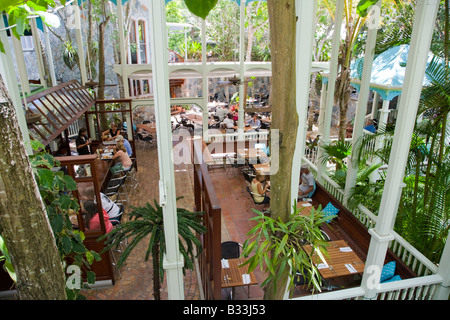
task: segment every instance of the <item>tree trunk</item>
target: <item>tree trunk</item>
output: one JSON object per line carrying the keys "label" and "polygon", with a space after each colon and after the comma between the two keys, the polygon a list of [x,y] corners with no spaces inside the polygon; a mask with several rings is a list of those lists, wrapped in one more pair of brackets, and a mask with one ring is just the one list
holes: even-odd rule
{"label": "tree trunk", "polygon": [[0,75],[0,150],[4,150],[0,154],[0,233],[4,239],[12,260],[17,276],[17,289],[20,300],[57,300],[66,299],[65,286],[65,276],[60,256],[56,246],[54,236],[49,223],[46,210],[41,197],[30,165],[17,119],[15,109],[6,90],[2,77]]}
{"label": "tree trunk", "polygon": [[[281,218],[282,221],[287,221],[292,210],[290,182],[293,157],[299,119],[296,108],[295,77],[295,43],[296,25],[295,0],[268,0],[272,62],[272,93],[274,104],[271,103],[272,113],[272,120],[271,131],[278,130],[279,134],[279,164],[277,173],[271,177],[271,214],[274,219]],[[285,291],[285,281],[280,281],[275,284],[271,283],[267,284],[264,299],[282,299]],[[282,279],[288,279],[284,275]],[[274,150],[271,145],[270,150]]]}
{"label": "tree trunk", "polygon": [[159,272],[160,268],[159,264],[160,254],[160,248],[159,244],[158,244],[153,247],[153,252],[152,256],[153,260],[153,295],[155,300],[161,300],[160,293],[161,284],[160,281],[160,274]]}

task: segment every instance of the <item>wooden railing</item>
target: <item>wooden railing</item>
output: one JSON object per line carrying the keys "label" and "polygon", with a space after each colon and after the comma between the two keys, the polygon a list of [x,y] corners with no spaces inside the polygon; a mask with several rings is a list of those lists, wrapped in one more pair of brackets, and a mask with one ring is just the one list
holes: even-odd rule
{"label": "wooden railing", "polygon": [[193,147],[194,179],[194,191],[195,211],[202,211],[204,214],[204,225],[207,229],[206,233],[199,236],[203,249],[198,259],[201,278],[202,289],[206,300],[221,300],[221,208],[215,192],[213,184],[206,165],[203,159],[203,149],[204,145],[201,140],[193,140]]}

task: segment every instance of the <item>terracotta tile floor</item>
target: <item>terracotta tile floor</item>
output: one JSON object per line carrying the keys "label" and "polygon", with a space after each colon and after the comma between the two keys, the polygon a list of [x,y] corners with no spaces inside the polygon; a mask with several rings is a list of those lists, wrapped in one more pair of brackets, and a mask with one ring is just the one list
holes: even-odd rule
{"label": "terracotta tile floor", "polygon": [[[250,209],[255,207],[245,188],[246,183],[241,173],[241,168],[230,168],[225,169],[221,168],[211,169],[211,176],[216,189],[217,196],[222,206],[222,241],[233,240],[242,244],[246,238],[246,233],[256,224],[250,218],[257,215]],[[102,289],[91,289],[84,293],[89,300],[153,300],[152,287],[152,274],[151,261],[144,262],[144,254],[147,243],[143,241],[129,257],[126,263],[121,269],[114,286]],[[142,206],[149,200],[152,204],[155,199],[159,199],[158,188],[159,172],[157,147],[144,150],[138,148],[137,155],[139,187],[130,199],[130,206]],[[193,171],[191,165],[175,165],[176,195],[184,197],[178,201],[178,206],[193,210]],[[188,270],[184,278],[185,292],[185,300],[197,300],[202,299],[198,284],[197,272]],[[250,289],[250,298],[246,287],[238,288],[235,291],[235,299],[263,299],[263,290],[257,285],[252,285]],[[167,288],[163,282],[161,292],[161,300],[167,300]],[[265,278],[262,272],[254,271],[259,283],[263,282]],[[225,299],[227,293],[223,289],[223,298]]]}

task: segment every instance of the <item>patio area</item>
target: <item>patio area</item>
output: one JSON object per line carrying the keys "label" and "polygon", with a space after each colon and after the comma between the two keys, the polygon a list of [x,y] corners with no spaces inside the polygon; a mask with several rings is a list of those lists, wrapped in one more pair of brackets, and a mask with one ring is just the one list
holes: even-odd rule
{"label": "patio area", "polygon": [[[257,215],[251,210],[255,207],[245,188],[246,183],[239,169],[228,166],[226,169],[220,168],[212,168],[210,172],[222,209],[222,241],[236,241],[241,244],[245,241],[247,232],[254,226],[254,222],[249,219]],[[148,242],[142,241],[128,259],[126,263],[120,270],[120,275],[116,272],[117,278],[114,286],[89,290],[83,293],[90,300],[153,300],[153,289],[151,261],[145,262],[144,257]],[[149,149],[137,148],[138,175],[139,187],[130,197],[130,203],[127,210],[131,210],[129,206],[141,206],[158,198],[158,181],[159,177],[158,164],[158,152],[156,146]],[[178,201],[178,206],[192,210],[194,205],[193,194],[193,174],[192,165],[186,164],[175,165],[175,176],[177,197],[184,197]],[[202,300],[202,295],[199,288],[198,279],[198,270],[187,270],[184,278],[185,294],[185,300]],[[258,300],[263,299],[264,292],[258,285],[251,285],[249,297],[247,287],[236,288],[234,300]],[[255,275],[259,283],[263,282],[265,278],[263,272],[255,270]],[[166,284],[162,283],[161,300],[167,300],[167,291]],[[223,299],[226,299],[227,292],[223,290]],[[125,214],[124,219],[128,218]]]}

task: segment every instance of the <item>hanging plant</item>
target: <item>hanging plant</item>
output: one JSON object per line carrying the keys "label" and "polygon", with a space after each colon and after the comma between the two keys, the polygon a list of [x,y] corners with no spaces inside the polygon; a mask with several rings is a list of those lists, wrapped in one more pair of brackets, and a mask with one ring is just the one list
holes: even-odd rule
{"label": "hanging plant", "polygon": [[72,70],[78,62],[79,58],[77,50],[72,46],[72,42],[71,41],[67,41],[63,43],[63,59],[64,63],[68,66],[70,70]]}

